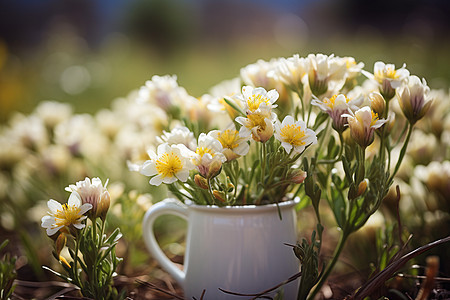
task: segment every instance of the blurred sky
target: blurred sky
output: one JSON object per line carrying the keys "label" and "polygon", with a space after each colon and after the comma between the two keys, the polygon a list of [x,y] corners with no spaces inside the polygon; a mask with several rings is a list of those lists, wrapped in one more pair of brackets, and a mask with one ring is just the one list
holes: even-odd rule
{"label": "blurred sky", "polygon": [[427,78],[432,87],[447,87],[450,80],[450,17],[450,0],[380,0],[376,1],[338,0],[128,0],[0,0],[0,120],[4,120],[7,113],[13,110],[28,110],[40,100],[72,101],[80,111],[91,111],[103,107],[116,97],[126,96],[127,91],[137,88],[153,75],[177,74],[180,82],[195,96],[199,96],[220,81],[239,75],[240,68],[259,59],[283,56],[287,57],[297,53],[304,56],[312,52],[354,57],[365,62],[367,70],[372,71],[374,61],[380,60],[400,66],[404,61],[413,73]]}

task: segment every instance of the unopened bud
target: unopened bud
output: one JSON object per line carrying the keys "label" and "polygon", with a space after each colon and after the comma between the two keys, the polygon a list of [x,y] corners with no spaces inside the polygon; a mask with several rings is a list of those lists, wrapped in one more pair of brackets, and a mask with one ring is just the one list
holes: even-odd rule
{"label": "unopened bud", "polygon": [[221,172],[222,166],[222,161],[219,159],[214,159],[209,166],[209,169],[206,177],[208,178],[212,178],[216,176]]}
{"label": "unopened bud", "polygon": [[371,105],[371,109],[380,116],[383,116],[384,110],[385,110],[386,102],[382,95],[380,93],[376,92],[373,92],[369,94],[369,98]]}
{"label": "unopened bud", "polygon": [[306,178],[308,173],[302,170],[298,169],[292,172],[292,175],[290,179],[293,183],[298,184],[302,183]]}
{"label": "unopened bud", "polygon": [[105,190],[102,194],[100,198],[99,202],[97,205],[96,217],[99,217],[104,221],[106,217],[106,215],[109,209],[110,205],[110,197],[109,192]]}
{"label": "unopened bud", "polygon": [[358,189],[357,196],[360,196],[366,191],[369,181],[367,178],[360,182],[359,186],[358,184]]}
{"label": "unopened bud", "polygon": [[59,256],[63,248],[65,247],[67,239],[65,234],[64,233],[60,233],[57,238],[55,242],[55,251],[58,256]]}
{"label": "unopened bud", "polygon": [[197,173],[194,177],[194,182],[195,180],[196,185],[203,189],[208,189],[207,179],[202,176],[198,174]]}
{"label": "unopened bud", "polygon": [[225,195],[225,193],[221,191],[215,190],[214,189],[213,194],[214,198],[224,203],[226,202]]}

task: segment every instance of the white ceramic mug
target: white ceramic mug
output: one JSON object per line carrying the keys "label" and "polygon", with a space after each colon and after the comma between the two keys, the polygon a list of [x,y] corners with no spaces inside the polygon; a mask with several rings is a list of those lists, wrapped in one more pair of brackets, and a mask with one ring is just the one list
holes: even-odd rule
{"label": "white ceramic mug", "polygon": [[[146,213],[143,222],[143,235],[145,243],[151,253],[164,269],[183,287],[186,299],[200,298],[205,289],[205,299],[246,299],[245,297],[235,296],[222,292],[219,288],[232,292],[249,294],[261,292],[273,287],[299,272],[299,261],[295,256],[291,247],[284,244],[295,244],[297,240],[295,205],[298,201],[280,202],[279,207],[282,216],[280,220],[277,205],[219,207],[190,204],[186,205],[175,199],[167,199],[153,205]],[[155,238],[153,230],[153,224],[157,217],[166,214],[177,215],[187,220],[188,226],[186,240],[186,250],[184,260],[184,270],[180,270],[162,251]],[[295,299],[297,295],[298,279],[283,286],[284,299]]]}

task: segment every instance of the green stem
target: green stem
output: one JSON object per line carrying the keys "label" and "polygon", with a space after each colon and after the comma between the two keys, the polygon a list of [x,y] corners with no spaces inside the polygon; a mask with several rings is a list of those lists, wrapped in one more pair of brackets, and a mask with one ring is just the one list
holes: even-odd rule
{"label": "green stem", "polygon": [[264,183],[266,165],[267,153],[266,148],[266,144],[264,143],[262,143],[262,155],[261,160],[262,158],[261,178],[261,182]]}
{"label": "green stem", "polygon": [[314,105],[309,105],[308,113],[307,118],[306,126],[309,127],[310,116],[312,111],[312,106]]}
{"label": "green stem", "polygon": [[76,239],[80,236],[84,236],[84,232],[85,230],[84,228],[80,235],[79,236],[74,238],[75,248],[75,255],[73,265],[73,278],[77,286],[78,286],[82,291],[83,287],[82,283],[79,277],[78,268],[78,259],[79,247],[79,243]]}
{"label": "green stem", "polygon": [[[95,217],[92,221],[93,231],[93,237],[92,237],[95,244],[94,247],[95,247],[94,252],[94,263],[92,267],[91,265],[91,274],[90,278],[92,279],[94,283],[98,283],[98,275],[97,273],[100,268],[98,266],[98,259],[99,253],[98,253],[101,246],[100,244],[99,246],[99,240],[97,237],[97,221]],[[93,293],[97,294],[97,288]]]}
{"label": "green stem", "polygon": [[297,93],[300,99],[302,105],[301,106],[302,119],[305,120],[305,104],[302,96],[297,90]]}
{"label": "green stem", "polygon": [[356,184],[358,185],[364,180],[365,176],[365,147],[360,147],[359,156],[359,163],[358,161],[359,167],[356,180],[355,181]]}
{"label": "green stem", "polygon": [[348,239],[348,235],[344,230],[341,235],[337,246],[333,254],[333,257],[331,261],[327,266],[319,281],[308,298],[310,300],[314,299],[317,294],[321,289],[323,285],[326,281],[328,277],[331,273],[344,247],[347,237]]}
{"label": "green stem", "polygon": [[213,204],[215,203],[214,196],[213,192],[211,188],[211,178],[207,178],[207,180],[208,190],[212,200],[212,203],[209,203],[209,201],[207,201],[209,205]]}
{"label": "green stem", "polygon": [[412,133],[413,128],[413,124],[410,123],[407,135],[404,143],[400,152],[399,158],[395,167],[394,171],[390,177],[388,181],[389,182],[391,182],[395,176],[398,171],[402,161],[405,155],[407,147],[408,144]]}

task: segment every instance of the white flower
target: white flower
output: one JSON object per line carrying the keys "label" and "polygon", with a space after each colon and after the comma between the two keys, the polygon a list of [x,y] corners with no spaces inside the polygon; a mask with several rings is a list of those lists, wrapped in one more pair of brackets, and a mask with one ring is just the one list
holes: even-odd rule
{"label": "white flower", "polygon": [[345,58],[340,58],[345,62],[346,68],[345,76],[346,80],[346,86],[349,85],[352,87],[356,84],[356,77],[358,77],[361,73],[363,66],[364,68],[364,63],[361,62],[357,63],[353,57],[343,57]]}
{"label": "white flower", "polygon": [[278,99],[278,93],[275,89],[268,92],[263,88],[253,88],[249,86],[244,86],[242,90],[242,95],[237,96],[243,103],[246,110],[247,117],[238,117],[234,120],[240,124],[243,125],[238,133],[244,137],[248,136],[252,133],[252,138],[256,141],[263,142],[267,141],[273,134],[273,123],[276,118],[276,114],[272,112],[272,108],[275,108],[274,102]]}
{"label": "white flower", "polygon": [[281,142],[281,144],[285,149],[287,153],[291,153],[292,150],[295,153],[301,153],[305,150],[306,146],[312,145],[317,143],[317,138],[315,132],[312,130],[307,128],[305,123],[301,119],[295,122],[293,117],[288,115],[284,119],[281,124],[278,122],[275,123],[275,138]]}
{"label": "white flower", "polygon": [[238,123],[242,125],[239,131],[239,135],[245,137],[252,135],[253,139],[258,142],[265,142],[271,138],[273,134],[273,123],[277,116],[269,110],[266,106],[264,109],[259,109],[254,113],[247,114],[247,118],[242,117],[238,117],[234,120]]}
{"label": "white flower", "polygon": [[154,75],[151,80],[146,81],[145,85],[140,88],[138,96],[136,100],[139,103],[150,103],[155,104],[164,110],[172,113],[180,109],[184,109],[186,102],[192,102],[196,99],[189,95],[186,90],[178,85],[176,75],[170,76],[169,75],[161,76]]}
{"label": "white flower", "polygon": [[156,138],[159,144],[160,143],[168,143],[169,145],[176,144],[182,144],[186,146],[186,147],[194,152],[197,147],[197,145],[196,140],[193,133],[186,127],[182,126],[176,126],[169,132],[168,132],[164,130],[162,135],[161,136]]}
{"label": "white flower", "polygon": [[401,86],[401,85],[406,79],[409,75],[409,72],[406,68],[405,63],[400,69],[396,70],[394,64],[386,64],[378,60],[374,65],[374,74],[362,70],[362,72],[365,76],[378,84],[380,89],[380,92],[383,96],[388,102],[395,94],[395,89]]}
{"label": "white flower", "polygon": [[347,109],[357,110],[363,101],[365,97],[361,96],[350,100],[347,96],[343,94],[338,94],[340,95],[335,95],[330,98],[326,98],[322,101],[317,99],[312,100],[311,104],[318,106],[322,111],[326,113],[332,118],[333,124],[333,128],[339,132],[342,132],[345,128],[345,124],[347,124],[347,119],[341,116],[349,110]]}
{"label": "white flower", "polygon": [[345,82],[346,66],[345,61],[332,55],[328,56],[323,54],[309,54],[307,58],[308,62],[308,80],[310,88],[314,95],[319,96],[324,94],[328,91],[332,91],[334,93],[340,90],[343,86]]}
{"label": "white flower", "polygon": [[74,185],[72,184],[65,188],[65,190],[72,193],[81,200],[82,204],[88,203],[92,205],[92,209],[89,214],[93,217],[96,217],[103,212],[108,210],[110,202],[110,196],[108,191],[106,188],[109,180],[107,179],[104,186],[103,185],[101,179],[97,177],[92,178],[92,183],[90,178],[86,177],[84,181],[79,181]]}
{"label": "white flower", "polygon": [[234,128],[223,130],[225,131],[214,130],[210,132],[210,135],[216,139],[221,143],[223,148],[222,152],[226,157],[228,161],[235,159],[239,157],[247,154],[249,150],[249,136],[246,137],[240,136],[239,132]]}
{"label": "white flower", "polygon": [[58,231],[64,227],[69,227],[73,225],[76,229],[82,229],[86,225],[81,222],[87,218],[84,214],[92,208],[92,205],[88,203],[82,204],[81,200],[73,192],[68,199],[68,203],[62,205],[58,202],[52,199],[48,201],[49,215],[43,217],[41,226],[45,228],[48,235],[51,236],[58,232]]}
{"label": "white flower", "polygon": [[72,107],[70,104],[53,101],[42,101],[36,108],[34,114],[38,116],[44,123],[44,124],[50,128],[52,128],[61,122],[69,118],[72,114]]}
{"label": "white flower", "polygon": [[437,192],[446,197],[448,197],[450,190],[450,161],[447,160],[442,162],[433,161],[426,166],[418,165],[414,170],[414,175],[420,180],[426,184],[429,190],[433,192]]}
{"label": "white flower", "polygon": [[169,145],[165,143],[158,146],[157,150],[157,154],[152,151],[147,151],[151,159],[144,162],[140,171],[143,175],[152,177],[150,181],[150,184],[158,186],[162,183],[170,184],[178,180],[185,182],[189,175],[189,171],[194,168],[189,158],[188,149],[183,145]]}
{"label": "white flower", "polygon": [[386,80],[389,82],[392,88],[399,88],[402,83],[409,75],[409,71],[406,69],[406,63],[400,69],[396,70],[394,64],[386,64],[383,62],[379,61],[374,64],[374,77],[377,82],[381,84]]}
{"label": "white flower", "polygon": [[11,121],[11,126],[9,134],[12,138],[17,139],[25,147],[36,151],[40,151],[46,147],[50,142],[48,134],[42,119],[35,115],[25,116],[21,114],[16,114]]}
{"label": "white flower", "polygon": [[256,63],[247,65],[243,68],[241,68],[240,73],[242,80],[246,85],[250,85],[255,87],[260,86],[267,88],[270,86],[274,87],[275,83],[275,79],[269,75],[275,69],[276,65],[276,60],[273,59],[269,62],[259,59]]}
{"label": "white flower", "polygon": [[297,54],[296,54],[291,57],[287,58],[280,58],[277,62],[274,70],[269,73],[269,77],[270,76],[282,82],[294,90],[298,90],[302,87],[304,78],[307,73],[308,62],[305,58],[301,57]]}
{"label": "white flower", "polygon": [[369,106],[365,106],[354,113],[349,109],[350,114],[343,114],[342,117],[347,117],[348,125],[349,125],[352,138],[362,147],[365,148],[373,142],[374,138],[374,130],[380,128],[388,120],[379,119],[377,114],[373,112]]}
{"label": "white flower", "polygon": [[222,154],[223,148],[222,144],[218,140],[214,138],[212,132],[207,135],[205,133],[201,133],[198,139],[198,145],[193,158],[194,165],[196,166],[202,176],[207,178],[216,176],[219,173],[222,166],[222,163],[226,161],[226,158],[224,154]]}
{"label": "white flower", "polygon": [[403,85],[397,90],[397,94],[398,102],[405,116],[410,122],[415,123],[422,118],[429,109],[432,103],[429,93],[430,89],[427,85],[425,79],[420,80],[417,76],[409,76],[407,79],[407,84]]}
{"label": "white flower", "polygon": [[236,95],[237,98],[242,101],[245,108],[247,114],[257,112],[258,109],[264,109],[266,108],[271,109],[277,107],[277,105],[274,105],[279,96],[278,92],[275,89],[268,91],[261,87],[254,88],[250,86],[244,86],[242,89],[242,95]]}

